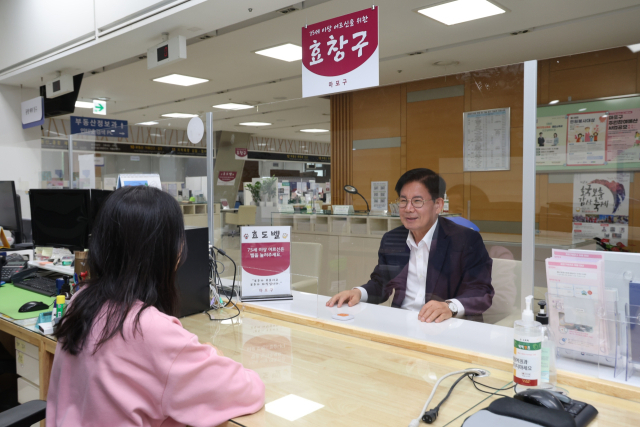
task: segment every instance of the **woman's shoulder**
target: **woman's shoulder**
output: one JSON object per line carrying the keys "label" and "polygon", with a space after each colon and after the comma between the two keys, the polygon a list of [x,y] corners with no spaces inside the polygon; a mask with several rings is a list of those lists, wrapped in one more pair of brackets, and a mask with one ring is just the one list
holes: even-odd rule
{"label": "woman's shoulder", "polygon": [[138,303],[133,307],[127,320],[130,328],[130,333],[134,334],[136,339],[142,338],[148,346],[150,342],[161,347],[183,347],[194,335],[184,329],[178,319],[164,313],[152,306],[146,308],[140,313],[139,322],[136,329],[135,318],[142,308],[142,303]]}

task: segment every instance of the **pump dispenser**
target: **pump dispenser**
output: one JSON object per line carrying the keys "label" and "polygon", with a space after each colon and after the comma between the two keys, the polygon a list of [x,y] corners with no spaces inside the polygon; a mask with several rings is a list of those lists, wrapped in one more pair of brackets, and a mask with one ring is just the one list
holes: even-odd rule
{"label": "pump dispenser", "polygon": [[543,334],[542,340],[541,361],[541,386],[545,388],[554,388],[557,383],[556,360],[556,347],[554,338],[552,332],[549,327],[549,319],[548,315],[545,311],[546,301],[542,300],[537,303],[541,307],[536,317],[536,321],[541,322]]}
{"label": "pump dispenser", "polygon": [[514,375],[514,382],[525,387],[539,387],[541,379],[541,364],[543,332],[541,323],[534,320],[534,315],[531,307],[533,296],[531,295],[525,298],[526,306],[522,314],[522,319],[514,321],[514,359],[513,363]]}
{"label": "pump dispenser", "polygon": [[445,191],[443,202],[443,213],[449,213],[449,200]]}

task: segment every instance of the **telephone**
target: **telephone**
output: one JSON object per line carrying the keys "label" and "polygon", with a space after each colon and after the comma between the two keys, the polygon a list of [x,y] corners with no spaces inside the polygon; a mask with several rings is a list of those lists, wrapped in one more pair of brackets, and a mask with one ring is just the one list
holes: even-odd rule
{"label": "telephone", "polygon": [[13,275],[22,271],[28,268],[28,262],[24,260],[22,256],[18,254],[12,254],[5,259],[0,257],[0,281],[10,282]]}

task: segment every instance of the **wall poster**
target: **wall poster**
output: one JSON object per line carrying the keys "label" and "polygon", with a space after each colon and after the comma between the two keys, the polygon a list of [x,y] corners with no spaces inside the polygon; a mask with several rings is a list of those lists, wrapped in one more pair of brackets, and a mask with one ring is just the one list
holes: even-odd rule
{"label": "wall poster", "polygon": [[608,124],[606,158],[607,162],[627,163],[640,161],[640,128],[638,122],[640,118],[640,109],[629,109],[631,110],[614,111],[609,113]]}
{"label": "wall poster", "polygon": [[510,170],[510,108],[495,109],[467,112],[463,113],[464,139],[464,171],[487,171]]}
{"label": "wall poster", "polygon": [[605,173],[581,174],[574,174],[573,204],[573,223],[572,232],[574,241],[585,240],[597,237],[613,245],[620,243],[626,246],[628,242],[630,173],[603,172]]}
{"label": "wall poster", "polygon": [[566,166],[567,120],[566,114],[561,116],[541,117],[537,118],[537,131],[536,138],[537,142],[536,153],[536,166]]}
{"label": "wall poster", "polygon": [[607,129],[607,111],[599,111],[601,112],[577,113],[568,115],[567,138],[567,166],[594,165],[603,165],[605,162],[605,156]]}
{"label": "wall poster", "polygon": [[383,211],[387,210],[388,196],[388,181],[371,181],[371,211]]}

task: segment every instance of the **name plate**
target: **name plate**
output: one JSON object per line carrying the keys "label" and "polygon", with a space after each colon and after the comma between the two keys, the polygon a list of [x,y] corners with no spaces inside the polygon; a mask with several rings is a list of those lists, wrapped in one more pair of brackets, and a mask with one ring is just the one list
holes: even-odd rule
{"label": "name plate", "polygon": [[294,213],[294,207],[295,206],[287,204],[289,205],[279,205],[278,208],[279,213]]}
{"label": "name plate", "polygon": [[354,212],[353,205],[334,205],[333,208],[333,214],[340,215],[344,215],[353,214]]}

